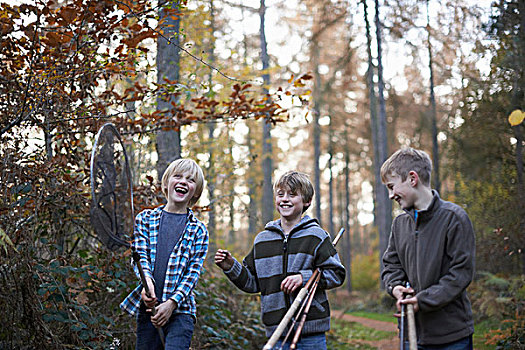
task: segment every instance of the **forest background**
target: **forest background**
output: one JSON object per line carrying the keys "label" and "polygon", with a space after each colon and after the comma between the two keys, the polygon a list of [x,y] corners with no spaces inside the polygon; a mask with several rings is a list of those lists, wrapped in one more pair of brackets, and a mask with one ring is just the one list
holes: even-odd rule
{"label": "forest background", "polygon": [[271,182],[287,169],[298,169],[311,175],[316,191],[315,203],[310,211],[332,235],[342,226],[348,232],[338,249],[349,273],[337,300],[360,301],[361,308],[393,310],[379,282],[380,254],[385,249],[390,223],[400,208],[393,208],[378,177],[379,165],[395,150],[405,145],[428,151],[435,165],[433,184],[443,197],[466,208],[477,232],[477,274],[470,289],[477,325],[484,322],[493,328],[484,340],[502,347],[524,346],[525,196],[523,185],[525,26],[525,1],[376,0],[348,1],[253,1],[221,0],[189,1],[45,0],[0,4],[0,285],[0,348],[36,348],[131,348],[134,341],[134,320],[118,310],[118,304],[137,283],[126,249],[107,249],[94,234],[90,218],[90,156],[95,134],[104,123],[112,122],[122,135],[132,166],[136,211],[164,203],[157,180],[168,162],[180,156],[194,158],[204,170],[208,187],[195,209],[210,231],[210,251],[197,291],[199,315],[193,348],[260,349],[264,340],[256,298],[236,291],[211,262],[217,246],[230,249],[239,260],[246,254],[256,233],[274,216]]}

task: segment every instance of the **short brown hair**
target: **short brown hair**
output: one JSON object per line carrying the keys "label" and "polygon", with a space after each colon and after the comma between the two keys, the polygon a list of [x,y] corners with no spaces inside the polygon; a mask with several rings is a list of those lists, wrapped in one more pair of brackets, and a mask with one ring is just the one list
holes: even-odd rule
{"label": "short brown hair", "polygon": [[168,192],[167,187],[168,183],[168,179],[175,174],[182,175],[189,172],[194,179],[196,184],[195,194],[190,200],[188,206],[190,207],[194,205],[199,199],[202,193],[204,185],[204,176],[201,168],[194,160],[190,159],[184,159],[180,158],[170,163],[170,164],[165,171],[162,177],[161,184],[162,191],[166,198],[168,197]]}
{"label": "short brown hair", "polygon": [[430,186],[430,180],[432,168],[432,163],[430,157],[426,152],[408,147],[400,149],[390,156],[383,164],[381,168],[381,178],[383,183],[387,182],[386,177],[395,174],[400,176],[402,181],[405,181],[410,171],[415,171],[418,175],[423,185]]}
{"label": "short brown hair", "polygon": [[[304,203],[311,203],[312,199],[314,195],[314,189],[312,184],[307,174],[295,171],[288,171],[282,175],[274,184],[273,188],[274,190],[274,195],[278,189],[284,189],[286,188],[293,192],[299,192],[301,195]],[[309,206],[304,206],[303,212],[307,210]]]}

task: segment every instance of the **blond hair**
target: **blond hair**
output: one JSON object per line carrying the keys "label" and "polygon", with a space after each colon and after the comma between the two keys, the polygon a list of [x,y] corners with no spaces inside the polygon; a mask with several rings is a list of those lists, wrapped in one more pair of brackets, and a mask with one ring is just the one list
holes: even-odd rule
{"label": "blond hair", "polygon": [[[301,194],[304,203],[310,203],[314,195],[314,189],[308,175],[300,172],[294,171],[288,171],[282,175],[274,184],[273,189],[275,194],[278,189],[288,189],[292,192]],[[309,205],[308,205],[303,208],[303,212],[308,209]]]}
{"label": "blond hair", "polygon": [[430,186],[430,180],[432,168],[432,163],[430,157],[426,152],[408,147],[407,148],[403,148],[397,151],[388,158],[383,164],[380,171],[381,178],[383,183],[387,183],[387,176],[397,175],[400,176],[402,181],[405,181],[410,171],[414,171],[417,173],[422,184],[426,186]]}
{"label": "blond hair", "polygon": [[162,191],[166,198],[168,197],[168,191],[167,187],[169,178],[175,174],[179,175],[183,175],[189,173],[191,177],[195,180],[196,186],[194,196],[190,200],[188,206],[190,207],[194,205],[199,199],[202,193],[204,185],[204,176],[201,168],[194,160],[188,159],[184,159],[180,158],[172,162],[167,168],[164,173],[162,177],[161,184]]}

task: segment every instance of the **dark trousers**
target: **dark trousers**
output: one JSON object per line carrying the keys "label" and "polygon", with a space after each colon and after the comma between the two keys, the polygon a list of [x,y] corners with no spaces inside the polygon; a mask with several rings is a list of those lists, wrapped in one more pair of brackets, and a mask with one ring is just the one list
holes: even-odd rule
{"label": "dark trousers", "polygon": [[[434,345],[418,345],[418,350],[473,350],[473,344],[472,335],[462,338],[456,341],[444,344]],[[405,340],[405,344],[404,349],[409,349],[409,345],[408,340]]]}
{"label": "dark trousers", "polygon": [[[189,350],[194,329],[194,320],[192,316],[187,314],[173,314],[167,324],[162,327],[165,338],[165,350]],[[154,327],[150,319],[151,314],[141,311],[139,311],[137,318],[137,337],[136,350],[149,350],[162,349],[162,345],[157,328]]]}

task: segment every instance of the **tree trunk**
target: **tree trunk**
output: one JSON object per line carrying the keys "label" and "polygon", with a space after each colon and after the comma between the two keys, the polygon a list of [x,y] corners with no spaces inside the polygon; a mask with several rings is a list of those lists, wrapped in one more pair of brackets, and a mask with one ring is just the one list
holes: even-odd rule
{"label": "tree trunk", "polygon": [[[257,232],[259,228],[258,217],[258,207],[257,192],[256,190],[257,186],[255,172],[250,166],[247,172],[247,180],[249,201],[248,208],[248,234],[253,234]],[[248,146],[248,152],[252,162],[256,162],[255,153],[255,147],[253,146],[252,135],[252,126],[248,122],[248,132],[246,141]]]}
{"label": "tree trunk", "polygon": [[[382,40],[381,29],[381,24],[379,18],[379,1],[375,0],[375,13],[376,35],[378,54],[377,60],[378,62],[378,96],[380,109],[379,114],[377,138],[378,154],[378,162],[381,166],[387,158],[388,151],[386,113],[384,94],[384,90],[381,41]],[[377,213],[379,217],[378,221],[380,248],[379,256],[380,262],[380,272],[383,269],[382,256],[386,250],[391,227],[392,217],[392,204],[389,198],[387,190],[380,178],[376,180],[377,189],[376,192],[376,201],[378,208]],[[380,280],[381,289],[384,288],[383,282]]]}
{"label": "tree trunk", "polygon": [[440,181],[439,152],[438,141],[437,136],[438,132],[437,125],[437,112],[435,96],[434,89],[434,73],[433,69],[432,48],[430,39],[431,33],[430,34],[429,11],[429,0],[427,0],[426,5],[427,23],[426,27],[427,31],[427,46],[429,58],[430,86],[430,102],[431,111],[432,141],[432,148],[433,170],[432,168],[433,176],[433,186],[436,191],[440,192],[441,185]]}
{"label": "tree trunk", "polygon": [[332,126],[332,121],[330,118],[329,131],[329,158],[328,160],[329,178],[329,231],[332,235],[336,234],[334,227],[334,204],[333,183],[333,172],[332,168],[333,154],[333,144],[332,139],[333,135]]}
{"label": "tree trunk", "polygon": [[320,156],[320,136],[321,132],[319,123],[321,99],[321,79],[319,71],[319,46],[317,41],[312,41],[312,52],[311,54],[315,80],[314,85],[313,100],[314,98],[313,117],[313,135],[314,157],[314,179],[315,201],[315,215],[319,221],[322,226],[321,199],[320,179],[321,175],[319,162]]}
{"label": "tree trunk", "polygon": [[[247,207],[248,213],[248,235],[251,235],[255,233],[260,229],[259,220],[259,206],[260,202],[257,197],[257,188],[259,187],[257,179],[257,172],[256,167],[250,166],[246,172],[249,202]],[[248,120],[246,123],[248,130],[246,138],[246,144],[248,148],[248,155],[250,158],[250,164],[256,164],[257,160],[256,148],[253,143],[257,142],[253,138],[254,121]],[[244,50],[243,57],[243,65],[247,68],[248,54],[248,41],[244,32],[243,35],[243,46]],[[243,22],[245,20],[244,11],[244,7],[241,7],[241,17]]]}
{"label": "tree trunk", "polygon": [[[379,124],[377,116],[375,88],[373,79],[374,75],[374,70],[372,53],[371,49],[372,45],[372,40],[370,30],[370,25],[368,19],[368,12],[366,0],[363,0],[367,42],[368,64],[367,79],[369,95],[371,126],[371,131],[374,154],[374,158],[373,162],[374,166],[374,223],[378,230],[380,242],[379,251],[380,271],[383,271],[382,254],[384,250],[383,244],[384,244],[382,235],[384,219],[383,204],[381,200],[380,192],[383,186],[380,175],[380,168],[382,164],[380,153],[380,147]],[[366,246],[364,239],[363,238],[363,250]],[[380,285],[383,290],[384,287],[382,281]]]}
{"label": "tree trunk", "polygon": [[[159,18],[162,19],[159,29],[162,34],[157,37],[157,83],[161,85],[165,83],[165,78],[171,81],[179,81],[180,60],[179,46],[179,35],[180,21],[178,17],[173,18],[164,7],[160,7],[159,12]],[[157,167],[156,165],[159,180],[161,179],[164,172],[168,165],[173,161],[181,157],[181,149],[180,130],[162,130],[157,132],[156,147],[158,156]],[[161,93],[157,99],[157,109],[167,114],[171,114],[172,102],[177,103],[179,100],[173,97],[165,98]]]}
{"label": "tree trunk", "polygon": [[[263,137],[262,158],[263,180],[262,211],[262,217],[264,224],[272,220],[273,220],[274,205],[273,204],[272,174],[273,172],[272,156],[271,125],[268,118],[264,118],[263,123]],[[265,33],[265,15],[266,9],[265,4],[265,0],[261,0],[259,13],[260,17],[260,38],[261,52],[260,54],[262,63],[264,87],[263,90],[265,94],[268,94],[267,86],[270,84],[270,79],[268,71],[269,65],[269,57],[267,51],[267,45]]]}
{"label": "tree trunk", "polygon": [[[213,121],[207,123],[208,131],[208,146],[209,160],[207,170],[207,184],[209,204],[208,219],[209,217],[207,228],[210,234],[209,245],[209,251],[213,254],[208,254],[208,259],[211,260],[216,250],[216,242],[217,234],[216,223],[215,196],[216,176],[214,156],[214,137],[215,125]],[[216,60],[214,52],[215,44],[215,39],[214,34],[216,30],[215,25],[215,13],[213,0],[210,0],[210,26],[211,32],[209,37],[210,39],[208,50],[210,63],[213,67]],[[209,77],[209,89],[212,90],[213,86],[213,70],[210,70]]]}
{"label": "tree trunk", "polygon": [[350,159],[349,155],[350,151],[349,143],[348,138],[348,126],[345,122],[344,136],[345,142],[345,153],[344,157],[345,161],[344,174],[345,179],[344,184],[344,191],[345,195],[344,206],[344,218],[345,238],[344,242],[346,247],[343,253],[343,258],[346,262],[346,288],[348,292],[352,292],[352,282],[351,280],[352,276],[351,272],[352,260],[352,253],[351,235],[349,223],[350,219],[350,214],[349,210],[350,204],[350,188],[349,190],[350,177],[349,173]]}

